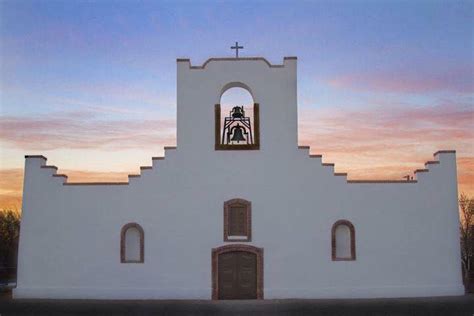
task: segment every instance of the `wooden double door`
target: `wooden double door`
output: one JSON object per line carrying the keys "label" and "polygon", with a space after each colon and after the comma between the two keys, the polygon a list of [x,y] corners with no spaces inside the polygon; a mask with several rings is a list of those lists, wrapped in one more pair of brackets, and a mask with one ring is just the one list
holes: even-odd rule
{"label": "wooden double door", "polygon": [[244,251],[232,251],[230,252],[225,252],[218,255],[218,299],[257,299],[257,256],[255,253]]}

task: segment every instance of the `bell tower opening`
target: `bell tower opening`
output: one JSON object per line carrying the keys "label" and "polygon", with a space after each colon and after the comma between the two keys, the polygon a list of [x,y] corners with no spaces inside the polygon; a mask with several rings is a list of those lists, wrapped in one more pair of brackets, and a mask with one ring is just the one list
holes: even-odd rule
{"label": "bell tower opening", "polygon": [[254,150],[259,149],[259,113],[258,104],[254,102],[250,88],[241,83],[232,83],[227,85],[222,89],[220,103],[215,105],[215,116],[216,126],[215,131],[216,135],[215,146],[215,150]]}
{"label": "bell tower opening", "polygon": [[238,87],[234,87],[227,90],[222,94],[220,102],[221,106],[221,144],[235,145],[254,144],[253,133],[254,128],[253,111],[253,106],[254,102],[250,93],[243,88]]}

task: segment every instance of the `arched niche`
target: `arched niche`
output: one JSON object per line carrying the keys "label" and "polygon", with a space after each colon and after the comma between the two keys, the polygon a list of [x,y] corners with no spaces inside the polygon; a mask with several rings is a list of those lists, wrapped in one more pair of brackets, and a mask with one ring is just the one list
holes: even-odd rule
{"label": "arched niche", "polygon": [[338,220],[333,226],[331,231],[331,235],[332,261],[352,261],[356,260],[355,230],[354,225],[350,221],[346,220]]}
{"label": "arched niche", "polygon": [[128,223],[122,227],[120,235],[120,251],[121,263],[144,263],[144,230],[139,224],[135,223]]}

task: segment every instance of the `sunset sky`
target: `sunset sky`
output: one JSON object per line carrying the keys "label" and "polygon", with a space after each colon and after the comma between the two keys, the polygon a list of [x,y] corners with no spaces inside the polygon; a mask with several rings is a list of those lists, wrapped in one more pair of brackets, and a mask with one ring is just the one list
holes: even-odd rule
{"label": "sunset sky", "polygon": [[139,166],[151,164],[151,156],[163,155],[163,146],[176,144],[176,58],[190,58],[193,65],[200,65],[210,57],[232,57],[233,53],[229,48],[236,41],[244,45],[241,57],[261,56],[276,64],[281,64],[284,56],[298,56],[299,145],[311,145],[311,153],[323,155],[323,161],[336,163],[336,172],[349,172],[348,179],[399,179],[419,168],[439,149],[457,150],[459,191],[474,196],[474,94],[473,1],[304,1],[299,2],[241,1],[1,1],[0,7],[0,208],[21,208],[24,154],[42,154],[72,181],[126,181],[128,173],[139,173]]}

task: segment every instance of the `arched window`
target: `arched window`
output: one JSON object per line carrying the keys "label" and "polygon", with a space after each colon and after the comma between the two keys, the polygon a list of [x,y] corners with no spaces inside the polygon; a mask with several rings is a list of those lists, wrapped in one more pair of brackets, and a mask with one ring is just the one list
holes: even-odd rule
{"label": "arched window", "polygon": [[251,242],[251,202],[241,199],[232,199],[224,203],[224,241],[228,241]]}
{"label": "arched window", "polygon": [[350,221],[346,220],[339,220],[333,225],[332,230],[332,261],[351,261],[356,259],[355,242],[355,230],[353,225]]}
{"label": "arched window", "polygon": [[121,234],[120,246],[121,254],[121,263],[144,263],[144,232],[142,228],[139,224],[135,223],[128,223],[122,227]]}
{"label": "arched window", "polygon": [[260,138],[259,127],[259,105],[255,102],[250,89],[247,85],[239,82],[232,82],[222,87],[220,98],[220,103],[215,105],[215,150],[255,150],[259,149]]}

